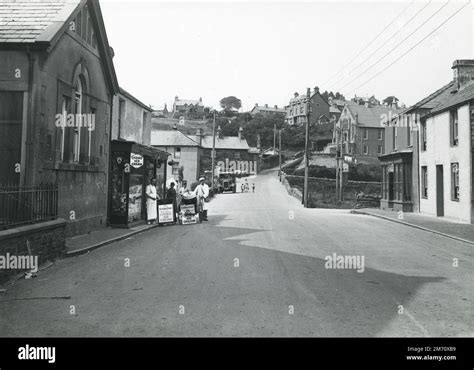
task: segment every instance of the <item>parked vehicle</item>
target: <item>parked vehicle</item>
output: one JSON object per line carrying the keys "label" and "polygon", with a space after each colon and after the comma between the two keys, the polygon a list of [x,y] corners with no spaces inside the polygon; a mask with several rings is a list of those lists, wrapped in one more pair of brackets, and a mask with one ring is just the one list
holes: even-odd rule
{"label": "parked vehicle", "polygon": [[219,175],[218,183],[217,188],[219,193],[229,192],[236,193],[236,174],[232,172],[221,172]]}

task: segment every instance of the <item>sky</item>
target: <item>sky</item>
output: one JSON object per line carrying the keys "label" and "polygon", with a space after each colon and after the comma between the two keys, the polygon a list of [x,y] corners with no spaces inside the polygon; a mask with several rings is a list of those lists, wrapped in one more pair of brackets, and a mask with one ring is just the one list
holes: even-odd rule
{"label": "sky", "polygon": [[[379,100],[393,94],[408,106],[415,103],[452,80],[452,62],[457,59],[474,59],[473,23],[474,3],[459,0],[443,1],[336,1],[274,2],[223,1],[205,2],[194,1],[180,2],[101,0],[101,6],[109,42],[115,51],[114,64],[120,85],[143,102],[160,110],[166,102],[169,110],[176,95],[183,99],[203,100],[204,105],[218,109],[220,99],[232,95],[242,100],[243,110],[248,111],[256,104],[284,107],[295,92],[305,94],[308,87],[342,92],[346,97],[375,95]],[[466,3],[466,7],[434,32],[437,27]]]}

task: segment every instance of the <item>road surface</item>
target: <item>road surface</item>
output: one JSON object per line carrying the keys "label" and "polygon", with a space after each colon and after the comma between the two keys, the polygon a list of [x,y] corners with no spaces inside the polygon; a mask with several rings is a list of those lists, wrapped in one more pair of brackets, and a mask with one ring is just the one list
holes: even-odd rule
{"label": "road surface", "polygon": [[[54,266],[39,273],[38,278],[19,281],[0,296],[0,336],[317,336],[473,336],[473,246],[423,231],[368,216],[350,214],[348,210],[304,209],[297,200],[288,195],[273,171],[267,171],[248,181],[256,183],[256,192],[218,195],[210,204],[209,222],[195,225],[159,227],[80,256],[58,260]],[[325,257],[334,256],[364,256],[364,268],[327,268]],[[459,267],[452,266],[455,258]]]}

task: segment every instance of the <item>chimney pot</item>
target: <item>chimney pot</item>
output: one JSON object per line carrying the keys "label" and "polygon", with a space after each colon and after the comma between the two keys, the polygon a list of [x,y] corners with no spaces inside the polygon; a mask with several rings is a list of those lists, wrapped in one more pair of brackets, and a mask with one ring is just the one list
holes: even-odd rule
{"label": "chimney pot", "polygon": [[196,137],[198,145],[201,146],[202,144],[202,132],[201,128],[198,128],[196,133]]}
{"label": "chimney pot", "polygon": [[471,82],[474,78],[474,59],[465,59],[463,60],[455,60],[452,67],[453,71],[453,79],[456,90],[460,90]]}

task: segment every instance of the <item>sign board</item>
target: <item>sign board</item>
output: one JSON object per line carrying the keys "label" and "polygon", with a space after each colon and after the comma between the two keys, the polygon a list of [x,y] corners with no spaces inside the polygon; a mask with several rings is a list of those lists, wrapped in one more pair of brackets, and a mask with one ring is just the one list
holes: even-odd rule
{"label": "sign board", "polygon": [[189,224],[193,224],[197,223],[197,217],[199,217],[195,212],[195,206],[192,204],[188,205],[181,205],[182,220],[182,224],[184,225]]}
{"label": "sign board", "polygon": [[161,223],[169,223],[174,222],[174,209],[173,204],[160,204],[162,205],[158,205],[158,222]]}
{"label": "sign board", "polygon": [[353,161],[353,157],[345,155],[344,157],[344,161],[349,162],[347,163],[352,163]]}
{"label": "sign board", "polygon": [[349,164],[347,163],[343,163],[343,172],[349,172]]}
{"label": "sign board", "polygon": [[394,163],[390,164],[387,166],[387,170],[390,174],[390,172],[394,172],[394,164],[392,164]]}
{"label": "sign board", "polygon": [[195,206],[193,204],[185,205],[182,204],[180,207],[182,213],[185,214],[195,214]]}
{"label": "sign board", "polygon": [[182,218],[182,223],[183,225],[190,224],[196,224],[197,222],[197,215],[183,215]]}
{"label": "sign board", "polygon": [[130,165],[135,168],[139,168],[143,166],[144,163],[144,159],[142,155],[131,153],[130,158]]}

